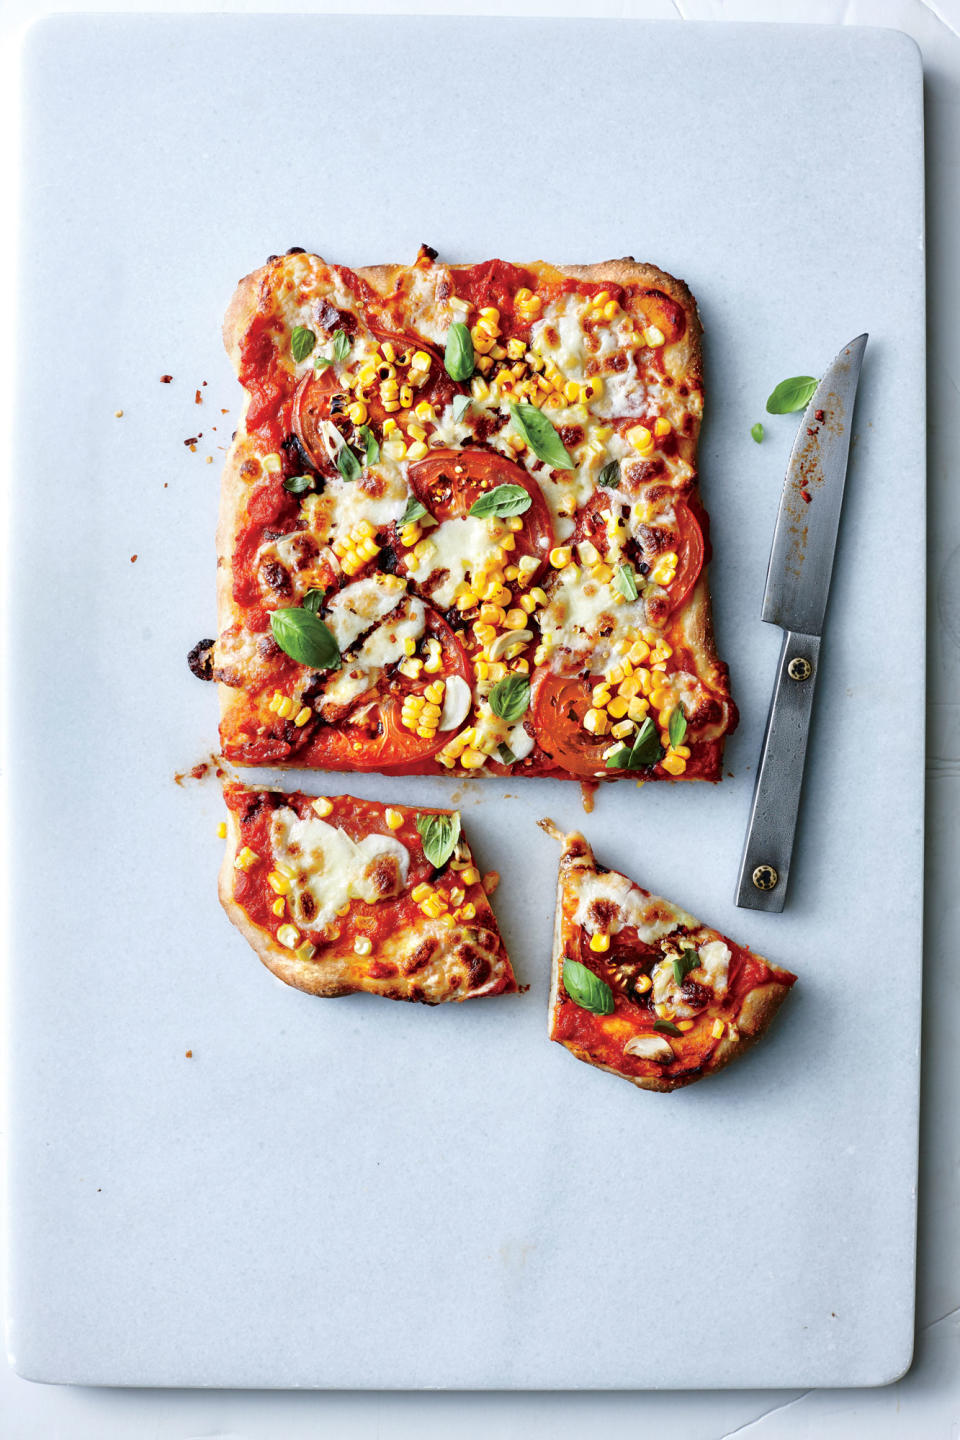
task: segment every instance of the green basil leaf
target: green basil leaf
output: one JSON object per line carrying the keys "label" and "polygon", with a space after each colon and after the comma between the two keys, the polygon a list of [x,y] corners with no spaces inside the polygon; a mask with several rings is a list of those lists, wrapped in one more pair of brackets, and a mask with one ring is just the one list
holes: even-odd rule
{"label": "green basil leaf", "polygon": [[343,361],[349,353],[351,346],[351,342],[344,330],[339,329],[334,333],[333,340],[333,355],[335,360],[339,361]]}
{"label": "green basil leaf", "polygon": [[618,590],[629,601],[635,601],[638,597],[638,592],[634,570],[632,566],[625,564],[620,564],[615,571],[614,580]]}
{"label": "green basil leaf", "polygon": [[314,361],[314,369],[315,373],[320,371],[334,364],[333,359],[325,356],[317,356]]}
{"label": "green basil leaf", "polygon": [[297,495],[302,494],[311,489],[314,482],[314,477],[310,475],[302,475],[289,477],[283,481],[283,488],[289,493]]}
{"label": "green basil leaf", "polygon": [[530,685],[526,676],[518,674],[509,674],[495,684],[490,693],[488,698],[495,715],[509,723],[517,722],[528,708],[530,697]]}
{"label": "green basil leaf", "polygon": [[678,746],[682,743],[687,730],[687,720],[682,706],[677,705],[670,715],[668,727],[668,732],[671,746]]}
{"label": "green basil leaf", "polygon": [[324,590],[315,588],[306,592],[302,602],[302,608],[314,614],[317,614],[323,602],[325,594]]}
{"label": "green basil leaf", "polygon": [[452,405],[452,412],[454,421],[458,421],[462,420],[466,412],[470,407],[472,403],[472,397],[468,395],[458,394],[453,398]]}
{"label": "green basil leaf", "polygon": [[270,618],[271,631],[274,639],[283,651],[296,661],[314,669],[339,669],[341,661],[339,648],[333,634],[311,609],[299,608],[284,608],[273,611]]}
{"label": "green basil leaf", "polygon": [[473,374],[475,363],[474,347],[468,326],[461,322],[455,322],[450,325],[447,336],[444,360],[444,365],[449,377],[458,382],[466,381]]}
{"label": "green basil leaf", "polygon": [[343,478],[348,481],[354,481],[362,474],[362,468],[358,459],[350,447],[345,442],[339,449],[335,458],[336,467]]}
{"label": "green basil leaf", "polygon": [[317,343],[317,336],[311,329],[301,326],[297,326],[292,330],[291,341],[291,351],[294,361],[298,363],[305,359],[311,354]]}
{"label": "green basil leaf", "polygon": [[631,768],[641,768],[654,765],[664,756],[656,726],[649,716],[643,721],[634,740],[631,752]]}
{"label": "green basil leaf", "polygon": [[510,484],[501,484],[482,494],[470,509],[470,515],[482,518],[493,517],[508,517],[524,513],[532,503],[531,495],[521,486]]}
{"label": "green basil leaf", "polygon": [[606,768],[611,769],[626,769],[631,768],[631,751],[629,747],[623,744],[606,758]]}
{"label": "green basil leaf", "polygon": [[498,753],[501,763],[508,765],[515,763],[516,757],[505,742],[501,742],[498,746]]}
{"label": "green basil leaf", "polygon": [[516,428],[537,457],[554,468],[574,470],[576,466],[563,444],[559,434],[551,422],[541,411],[530,403],[509,404],[511,413]]}
{"label": "green basil leaf", "polygon": [[614,459],[602,467],[598,479],[598,485],[609,488],[616,488],[620,485],[621,473],[620,461]]}
{"label": "green basil leaf", "polygon": [[365,455],[367,466],[376,463],[380,460],[380,446],[370,427],[365,424],[358,427],[357,434],[365,448]]}
{"label": "green basil leaf", "polygon": [[679,958],[675,958],[672,962],[672,968],[675,981],[678,986],[682,984],[687,974],[700,966],[700,959],[697,951],[690,947],[683,947]]}
{"label": "green basil leaf", "polygon": [[758,444],[762,443],[764,436],[764,428],[761,422],[757,422],[751,427],[750,434],[754,441]]}
{"label": "green basil leaf", "polygon": [[653,1029],[661,1033],[676,1036],[680,1036],[682,1033],[676,1025],[672,1021],[657,1019],[653,1025]]}
{"label": "green basil leaf", "polygon": [[766,402],[766,412],[773,414],[785,414],[805,409],[816,390],[818,382],[816,378],[809,376],[797,376],[786,379],[777,385]]}
{"label": "green basil leaf", "polygon": [[456,847],[460,834],[460,817],[458,811],[451,814],[421,814],[417,816],[416,827],[421,836],[423,852],[434,867],[438,869],[445,865]]}
{"label": "green basil leaf", "polygon": [[564,957],[562,977],[564,988],[572,1001],[582,1008],[597,1014],[611,1014],[614,1010],[614,998],[610,986],[586,966],[577,961]]}
{"label": "green basil leaf", "polygon": [[408,500],[404,511],[398,523],[401,527],[425,517],[428,513],[425,506],[415,497],[411,496]]}

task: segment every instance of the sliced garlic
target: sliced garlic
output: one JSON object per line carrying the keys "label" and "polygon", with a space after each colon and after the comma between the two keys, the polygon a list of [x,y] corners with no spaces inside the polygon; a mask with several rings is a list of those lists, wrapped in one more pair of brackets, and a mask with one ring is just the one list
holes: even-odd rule
{"label": "sliced garlic", "polygon": [[624,1046],[624,1054],[662,1064],[671,1063],[675,1057],[673,1049],[668,1040],[660,1034],[645,1034],[631,1038]]}
{"label": "sliced garlic", "polygon": [[446,680],[442,707],[437,730],[446,731],[460,726],[469,714],[472,704],[472,692],[466,681],[461,676],[453,675]]}
{"label": "sliced garlic", "polygon": [[499,661],[509,649],[515,645],[527,645],[533,638],[533,633],[525,628],[517,631],[505,631],[500,633],[490,645],[488,653],[491,662]]}

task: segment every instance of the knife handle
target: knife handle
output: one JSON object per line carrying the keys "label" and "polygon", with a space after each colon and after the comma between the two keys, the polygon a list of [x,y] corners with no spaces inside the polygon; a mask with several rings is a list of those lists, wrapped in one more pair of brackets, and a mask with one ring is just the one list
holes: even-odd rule
{"label": "knife handle", "polygon": [[767,720],[734,902],[742,908],[778,913],[784,909],[819,661],[820,637],[787,631],[784,635],[776,681]]}

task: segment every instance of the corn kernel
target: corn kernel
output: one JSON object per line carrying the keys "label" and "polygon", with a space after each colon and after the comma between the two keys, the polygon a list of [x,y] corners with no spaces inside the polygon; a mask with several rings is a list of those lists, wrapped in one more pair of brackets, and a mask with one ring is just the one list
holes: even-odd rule
{"label": "corn kernel", "polygon": [[605,711],[597,708],[589,708],[583,719],[583,727],[589,732],[598,736],[606,734],[609,728],[609,719]]}
{"label": "corn kernel", "polygon": [[570,563],[572,552],[570,546],[558,546],[551,550],[549,557],[551,566],[557,569],[561,569]]}
{"label": "corn kernel", "polygon": [[694,1021],[691,1019],[685,1019],[687,1020],[682,1020],[677,1023],[677,1027],[681,1032],[685,1033],[692,1029],[694,1025]]}
{"label": "corn kernel", "polygon": [[293,722],[297,728],[303,728],[309,721],[313,714],[312,708],[308,706],[304,706],[297,712]]}
{"label": "corn kernel", "polygon": [[403,817],[402,813],[392,807],[388,807],[385,812],[385,818],[388,828],[392,830],[397,830],[403,825]]}
{"label": "corn kernel", "polygon": [[[445,690],[445,682],[441,681],[435,681],[425,687],[424,694],[424,700],[434,707],[439,707],[440,703],[442,702]],[[439,715],[439,708],[437,712]]]}
{"label": "corn kernel", "polygon": [[591,936],[589,943],[590,949],[597,953],[603,953],[609,950],[610,944],[610,938],[609,934],[598,932]]}
{"label": "corn kernel", "polygon": [[461,878],[464,884],[468,886],[478,883],[480,879],[480,874],[477,868],[473,865],[469,865],[461,872]]}
{"label": "corn kernel", "polygon": [[653,447],[653,436],[647,427],[639,425],[633,427],[627,432],[626,437],[636,450],[641,453],[648,453]]}
{"label": "corn kernel", "polygon": [[725,1021],[718,1019],[714,1021],[711,1031],[712,1038],[717,1039],[722,1038],[725,1028]]}
{"label": "corn kernel", "polygon": [[642,994],[650,990],[652,983],[651,978],[646,975],[641,975],[634,983],[634,988],[636,992]]}
{"label": "corn kernel", "polygon": [[628,700],[618,695],[607,704],[606,708],[609,715],[615,720],[619,720],[626,716],[628,709]]}
{"label": "corn kernel", "polygon": [[596,707],[602,707],[607,705],[611,698],[611,690],[608,684],[604,683],[599,683],[593,687],[591,696],[592,704]]}
{"label": "corn kernel", "polygon": [[431,364],[431,358],[429,354],[422,350],[417,350],[412,356],[410,360],[410,370],[429,371]]}
{"label": "corn kernel", "polygon": [[362,401],[358,401],[347,407],[347,415],[354,425],[361,425],[366,421],[368,414],[368,409],[366,404]]}
{"label": "corn kernel", "polygon": [[645,718],[649,709],[649,704],[647,700],[639,697],[630,699],[628,707],[627,714],[630,719],[639,722]]}
{"label": "corn kernel", "polygon": [[325,817],[331,813],[333,809],[332,802],[325,797],[318,797],[313,802],[313,808],[316,814],[321,817]]}
{"label": "corn kernel", "polygon": [[457,914],[459,919],[467,921],[474,919],[477,913],[476,907],[472,902],[468,902],[460,908]]}
{"label": "corn kernel", "polygon": [[298,960],[302,962],[306,962],[313,958],[315,951],[315,947],[310,941],[305,941],[297,947],[295,954]]}
{"label": "corn kernel", "polygon": [[487,756],[483,753],[472,748],[467,748],[460,754],[460,763],[463,768],[468,769],[479,769],[485,764]]}
{"label": "corn kernel", "polygon": [[217,831],[218,838],[225,839],[227,835],[227,826],[225,821],[222,821],[218,824]]}
{"label": "corn kernel", "polygon": [[657,348],[661,346],[665,343],[665,337],[662,331],[655,325],[647,326],[643,333],[644,343],[651,348]]}
{"label": "corn kernel", "polygon": [[290,880],[276,871],[271,871],[267,877],[268,883],[276,895],[280,896],[288,894],[290,889]]}
{"label": "corn kernel", "polygon": [[281,470],[282,466],[282,461],[280,456],[276,451],[263,456],[261,463],[263,469],[269,472],[277,472]]}
{"label": "corn kernel", "polygon": [[237,855],[235,861],[235,867],[245,870],[249,868],[259,859],[259,855],[254,851],[245,845]]}
{"label": "corn kernel", "polygon": [[595,545],[591,541],[587,540],[577,544],[577,551],[578,557],[582,564],[589,567],[597,564],[600,560],[600,555]]}
{"label": "corn kernel", "polygon": [[623,739],[632,734],[635,729],[635,723],[628,719],[623,719],[611,727],[611,735],[617,739]]}
{"label": "corn kernel", "polygon": [[424,458],[428,452],[428,448],[426,444],[421,441],[417,441],[413,444],[408,446],[406,458],[411,461],[417,461]]}
{"label": "corn kernel", "polygon": [[372,950],[372,941],[367,936],[359,936],[355,939],[353,949],[356,954],[362,956],[370,954]]}
{"label": "corn kernel", "polygon": [[684,773],[686,769],[687,763],[684,758],[671,753],[664,758],[661,763],[664,770],[669,774],[676,777]]}
{"label": "corn kernel", "polygon": [[635,665],[640,665],[650,656],[650,647],[644,640],[636,640],[630,648],[628,655],[631,662]]}
{"label": "corn kernel", "polygon": [[274,915],[281,918],[285,912],[286,902],[283,896],[278,896],[271,906],[271,910]]}
{"label": "corn kernel", "polygon": [[291,923],[280,927],[277,932],[277,939],[280,944],[289,949],[294,949],[297,945],[300,939],[299,931]]}
{"label": "corn kernel", "polygon": [[655,422],[654,427],[654,434],[659,437],[663,437],[670,433],[672,428],[671,423],[664,417],[658,417]]}

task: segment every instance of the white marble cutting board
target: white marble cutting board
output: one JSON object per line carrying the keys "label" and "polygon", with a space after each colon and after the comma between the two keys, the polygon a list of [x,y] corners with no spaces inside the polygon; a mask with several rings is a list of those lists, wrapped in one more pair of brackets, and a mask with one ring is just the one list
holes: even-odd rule
{"label": "white marble cutting board", "polygon": [[[94,16],[41,23],[27,47],[20,403],[14,489],[11,715],[12,880],[9,1348],[20,1374],[76,1383],[344,1387],[686,1387],[878,1384],[902,1372],[912,1349],[921,917],[924,437],[920,61],[910,41],[889,32],[530,21]],[[698,297],[709,337],[702,485],[713,522],[717,632],[743,715],[721,787],[611,787],[584,818],[575,787],[355,778],[325,788],[460,805],[482,863],[504,873],[496,903],[526,994],[432,1011],[355,997],[325,1005],[274,983],[223,918],[215,899],[220,804],[213,780],[173,782],[215,745],[215,698],[188,675],[183,654],[213,626],[213,535],[218,465],[239,394],[218,343],[218,321],[237,277],[294,243],[350,263],[410,258],[424,239],[448,258],[598,259],[630,252],[685,277]],[[543,1035],[556,853],[533,823],[542,814],[585,827],[600,856],[801,974],[767,1044],[722,1076],[674,1096],[647,1095],[579,1064]],[[870,331],[800,839],[788,910],[781,918],[736,911],[732,890],[779,637],[758,619],[765,564],[793,422],[769,417],[762,447],[748,433],[776,379],[821,368],[861,329]],[[50,524],[69,539],[49,562]]]}

